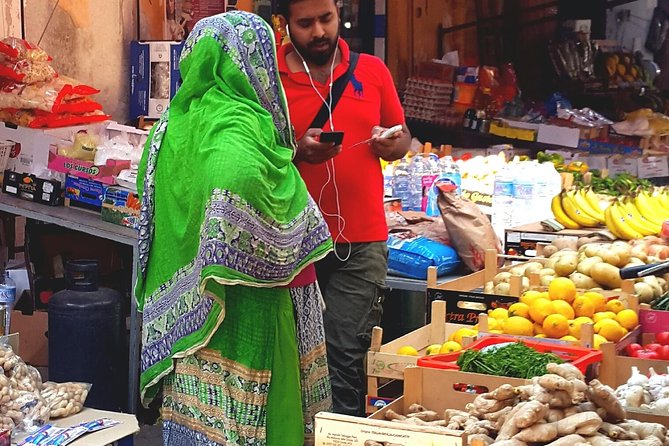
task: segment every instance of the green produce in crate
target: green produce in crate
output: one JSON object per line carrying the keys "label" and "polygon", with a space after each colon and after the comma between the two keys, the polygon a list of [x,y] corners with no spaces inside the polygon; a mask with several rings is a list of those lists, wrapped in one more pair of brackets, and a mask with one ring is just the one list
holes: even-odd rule
{"label": "green produce in crate", "polygon": [[651,307],[652,309],[657,310],[669,311],[669,293],[666,293],[661,297],[652,302]]}
{"label": "green produce in crate", "polygon": [[461,371],[493,375],[528,379],[546,374],[546,366],[550,363],[564,363],[561,358],[551,353],[541,353],[519,342],[494,348],[489,348],[481,350],[464,350],[458,358],[457,363]]}

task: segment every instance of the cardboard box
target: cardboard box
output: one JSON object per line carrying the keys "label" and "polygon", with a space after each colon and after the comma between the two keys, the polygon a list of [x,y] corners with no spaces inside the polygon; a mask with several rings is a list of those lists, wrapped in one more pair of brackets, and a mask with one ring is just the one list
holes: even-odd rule
{"label": "cardboard box", "polygon": [[63,194],[61,183],[55,180],[45,180],[30,174],[18,173],[9,170],[5,170],[4,175],[2,191],[5,193],[16,196],[24,200],[52,206],[57,206],[62,204]]}
{"label": "cardboard box", "polygon": [[669,330],[669,311],[658,310],[654,310],[647,308],[641,308],[639,311],[639,320],[641,327],[643,333],[657,333]]}
{"label": "cardboard box", "polygon": [[580,237],[590,235],[598,230],[592,229],[587,229],[577,230],[567,229],[557,232],[550,232],[545,230],[541,224],[537,222],[508,229],[505,230],[504,251],[506,255],[516,255],[526,257],[536,257],[537,243],[549,243],[556,239],[565,237],[576,240]]}
{"label": "cardboard box", "polygon": [[115,177],[122,171],[130,168],[130,160],[108,160],[106,165],[102,166],[96,166],[93,162],[80,160],[66,157],[57,153],[58,148],[55,144],[50,147],[48,155],[48,162],[47,166],[50,170],[64,173],[81,178],[94,180],[107,185],[115,184]]}
{"label": "cardboard box", "polygon": [[137,229],[139,226],[140,201],[137,193],[128,189],[117,186],[113,186],[106,189],[102,204],[102,211],[101,216],[102,220],[119,225]]}
{"label": "cardboard box", "polygon": [[168,41],[132,41],[130,51],[130,71],[131,75],[130,84],[130,118],[134,119],[143,116],[151,118],[159,118],[167,108],[171,99],[176,92],[181,81],[179,70],[179,62],[184,42]]}
{"label": "cardboard box", "polygon": [[36,367],[48,367],[48,341],[47,337],[48,327],[48,313],[44,311],[37,311],[30,315],[14,310],[11,317],[11,331],[20,334],[17,342],[21,358],[27,363]]}
{"label": "cardboard box", "polygon": [[643,157],[638,160],[638,174],[639,178],[656,178],[669,176],[669,164],[668,157],[664,156],[646,156],[648,157]]}
{"label": "cardboard box", "polygon": [[581,129],[576,128],[546,124],[539,124],[537,132],[537,142],[568,147],[578,148],[581,134]]}
{"label": "cardboard box", "polygon": [[51,145],[69,145],[72,138],[79,131],[99,131],[104,128],[106,123],[48,129],[34,129],[23,127],[18,127],[8,123],[0,122],[0,140],[8,140],[16,143],[7,164],[7,169],[22,173],[41,175],[47,170],[48,166],[50,149]]}
{"label": "cardboard box", "polygon": [[103,200],[107,187],[100,182],[88,179],[75,177],[68,174],[65,185],[65,206],[81,208],[97,212],[101,212]]}
{"label": "cardboard box", "polygon": [[634,176],[638,176],[638,159],[633,157],[617,155],[613,155],[608,159],[607,168],[609,172],[609,176],[612,177],[618,174],[626,173],[630,174]]}

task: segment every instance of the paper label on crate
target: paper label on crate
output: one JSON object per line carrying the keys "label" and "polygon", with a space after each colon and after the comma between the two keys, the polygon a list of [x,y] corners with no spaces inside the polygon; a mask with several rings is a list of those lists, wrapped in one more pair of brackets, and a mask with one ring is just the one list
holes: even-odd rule
{"label": "paper label on crate", "polygon": [[638,163],[638,174],[639,178],[655,178],[669,176],[669,162],[667,157],[661,156],[649,156],[640,159]]}
{"label": "paper label on crate", "polygon": [[638,159],[629,157],[621,157],[617,155],[609,158],[607,166],[608,166],[609,176],[610,177],[620,174],[627,173],[636,176],[638,175]]}
{"label": "paper label on crate", "polygon": [[[512,304],[518,302],[518,297],[497,295],[474,291],[466,292],[428,288],[427,293],[428,303],[438,300],[442,300],[447,301],[446,322],[470,325],[474,325],[478,323],[478,319],[481,312],[497,308],[507,308]],[[432,305],[428,305],[428,310],[431,306]]]}

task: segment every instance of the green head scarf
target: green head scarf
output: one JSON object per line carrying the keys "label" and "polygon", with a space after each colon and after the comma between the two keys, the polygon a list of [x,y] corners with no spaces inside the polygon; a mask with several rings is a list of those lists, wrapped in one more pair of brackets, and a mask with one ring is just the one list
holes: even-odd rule
{"label": "green head scarf", "polygon": [[185,43],[180,65],[183,83],[159,122],[153,128],[140,165],[138,187],[142,200],[139,241],[140,263],[136,293],[143,322],[140,383],[142,400],[146,403],[154,397],[160,380],[172,370],[173,359],[192,354],[207,343],[225,316],[225,286],[274,287],[289,284],[303,268],[326,255],[332,246],[326,225],[293,164],[294,138],[277,68],[274,35],[268,24],[253,14],[235,11],[199,21]]}

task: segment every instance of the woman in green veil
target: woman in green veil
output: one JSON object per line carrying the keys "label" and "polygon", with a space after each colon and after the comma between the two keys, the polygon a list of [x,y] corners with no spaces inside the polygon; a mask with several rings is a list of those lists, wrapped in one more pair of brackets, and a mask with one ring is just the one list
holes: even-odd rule
{"label": "woman in green veil", "polygon": [[257,15],[236,11],[204,19],[195,26],[185,44],[180,63],[182,85],[159,122],[153,128],[139,169],[138,186],[142,200],[139,243],[140,269],[136,293],[143,321],[140,390],[143,404],[148,404],[162,388],[164,444],[172,446],[265,445],[295,446],[313,442],[313,419],[316,412],[330,408],[330,391],[325,351],[321,301],[313,264],[327,254],[332,246],[327,227],[293,164],[294,138],[276,63],[276,48],[272,28]]}

